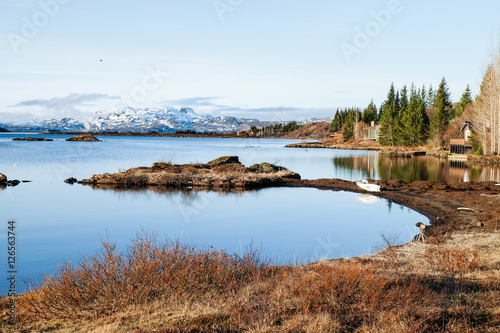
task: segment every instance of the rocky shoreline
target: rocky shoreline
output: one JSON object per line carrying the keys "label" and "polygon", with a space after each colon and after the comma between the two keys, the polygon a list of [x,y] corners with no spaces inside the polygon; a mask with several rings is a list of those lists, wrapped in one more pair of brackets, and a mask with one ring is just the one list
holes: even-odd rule
{"label": "rocky shoreline", "polygon": [[120,173],[95,175],[90,178],[79,181],[74,178],[67,179],[68,183],[79,183],[91,186],[96,189],[130,190],[152,189],[158,191],[187,190],[209,190],[221,192],[255,190],[270,187],[298,187],[315,188],[321,190],[344,191],[359,193],[366,193],[383,198],[412,209],[428,217],[432,226],[426,230],[427,235],[440,234],[463,230],[476,230],[489,231],[498,230],[498,220],[500,216],[500,187],[494,182],[469,182],[454,184],[430,181],[418,181],[408,184],[400,180],[380,181],[372,181],[385,189],[380,192],[367,192],[359,187],[354,182],[338,179],[319,179],[313,180],[301,179],[300,175],[284,168],[267,163],[256,164],[249,167],[242,165],[237,156],[226,156],[204,164],[193,164],[177,165],[160,162],[150,167],[133,168]]}
{"label": "rocky shoreline", "polygon": [[377,151],[389,157],[395,157],[410,158],[414,156],[427,156],[446,159],[454,159],[465,160],[478,165],[487,165],[500,166],[500,156],[482,155],[477,155],[470,153],[463,155],[452,154],[447,150],[436,150],[425,147],[410,148],[406,147],[383,147],[374,144],[370,141],[364,141],[362,140],[358,142],[334,143],[326,141],[308,142],[293,143],[285,146],[285,148],[319,149],[359,150],[370,151]]}

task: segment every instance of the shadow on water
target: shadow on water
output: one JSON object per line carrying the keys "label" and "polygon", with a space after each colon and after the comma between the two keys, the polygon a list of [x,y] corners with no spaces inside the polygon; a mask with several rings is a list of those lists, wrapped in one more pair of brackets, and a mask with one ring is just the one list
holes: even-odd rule
{"label": "shadow on water", "polygon": [[432,157],[418,156],[410,158],[398,158],[390,157],[380,154],[373,155],[340,157],[333,158],[332,162],[336,171],[345,172],[350,172],[353,176],[356,175],[359,179],[363,178],[387,180],[394,179],[400,179],[408,183],[421,180],[426,181],[443,181],[447,183],[455,183],[471,181],[500,181],[500,167],[494,166],[474,165],[468,161],[454,161]]}

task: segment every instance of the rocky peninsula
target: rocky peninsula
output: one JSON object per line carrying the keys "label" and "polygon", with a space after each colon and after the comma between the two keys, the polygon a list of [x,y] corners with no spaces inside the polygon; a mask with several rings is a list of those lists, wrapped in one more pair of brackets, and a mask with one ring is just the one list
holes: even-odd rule
{"label": "rocky peninsula", "polygon": [[97,186],[103,185],[107,186],[111,185],[133,187],[156,186],[179,189],[208,189],[218,191],[253,189],[276,186],[282,186],[290,180],[300,179],[300,175],[285,168],[268,163],[255,164],[249,167],[243,165],[237,156],[224,156],[204,164],[189,164],[177,165],[165,162],[157,162],[151,167],[145,167],[133,168],[126,171],[113,174],[94,175],[89,179],[82,180],[81,184]]}

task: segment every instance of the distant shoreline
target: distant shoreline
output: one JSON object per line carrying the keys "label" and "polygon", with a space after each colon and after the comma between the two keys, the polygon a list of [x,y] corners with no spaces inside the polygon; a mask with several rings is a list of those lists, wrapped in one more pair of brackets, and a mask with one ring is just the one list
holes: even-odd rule
{"label": "distant shoreline", "polygon": [[75,135],[114,136],[131,136],[154,137],[190,137],[213,138],[246,138],[242,136],[238,136],[236,132],[224,133],[198,133],[194,134],[188,133],[162,133],[156,132],[146,133],[124,132],[56,132],[52,133],[39,133],[42,134],[65,135]]}

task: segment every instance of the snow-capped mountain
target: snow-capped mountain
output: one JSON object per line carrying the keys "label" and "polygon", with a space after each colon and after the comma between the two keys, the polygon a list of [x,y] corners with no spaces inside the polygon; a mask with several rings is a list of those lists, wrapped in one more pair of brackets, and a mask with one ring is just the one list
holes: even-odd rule
{"label": "snow-capped mountain", "polygon": [[137,109],[129,107],[120,108],[108,111],[97,111],[89,121],[88,129],[92,131],[115,131],[148,132],[152,131],[163,132],[175,132],[179,130],[190,130],[193,124],[207,121],[213,118],[209,115],[200,115],[195,113],[193,109],[185,107],[180,109],[170,108],[153,108]]}
{"label": "snow-capped mountain", "polygon": [[55,131],[61,131],[73,132],[86,131],[86,127],[83,123],[71,118],[62,118],[58,119],[48,119],[38,120],[36,119],[28,123],[22,124],[4,124],[0,125],[0,126],[12,132],[32,132]]}
{"label": "snow-capped mountain", "polygon": [[125,107],[106,111],[98,111],[83,122],[71,118],[36,120],[29,123],[20,125],[6,124],[0,124],[0,126],[12,131],[21,132],[38,132],[49,131],[80,132],[85,131],[128,132],[145,133],[153,131],[163,133],[173,133],[180,131],[193,130],[199,132],[216,132],[220,133],[247,130],[252,126],[262,127],[273,123],[260,121],[256,119],[250,119],[231,117],[216,117],[196,113],[192,108],[184,107],[179,109],[170,107],[160,108],[139,108]]}
{"label": "snow-capped mountain", "polygon": [[311,117],[313,118],[304,119],[296,122],[300,125],[306,125],[311,123],[324,122],[331,122],[333,119],[333,117]]}

